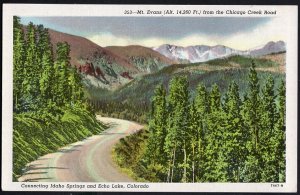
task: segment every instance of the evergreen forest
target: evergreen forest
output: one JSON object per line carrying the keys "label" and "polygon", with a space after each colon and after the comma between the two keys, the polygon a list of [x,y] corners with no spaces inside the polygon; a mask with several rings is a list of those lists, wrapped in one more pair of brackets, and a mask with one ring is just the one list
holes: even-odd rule
{"label": "evergreen forest", "polygon": [[162,85],[158,85],[154,92],[149,117],[148,129],[125,138],[114,148],[117,156],[116,162],[122,167],[130,170],[131,174],[141,181],[162,182],[279,182],[285,182],[285,83],[282,79],[279,85],[275,87],[272,74],[267,77],[265,84],[261,85],[255,68],[255,64],[253,60],[248,76],[248,84],[247,89],[241,97],[238,85],[235,81],[231,82],[224,95],[221,95],[219,86],[214,84],[209,91],[203,83],[199,84],[192,98],[188,80],[186,76],[176,76],[169,83],[168,90]]}
{"label": "evergreen forest", "polygon": [[31,22],[26,26],[20,25],[20,18],[15,16],[13,22],[13,180],[16,180],[26,170],[26,164],[45,154],[56,151],[61,147],[100,132],[106,127],[97,121],[91,108],[85,99],[80,75],[75,68],[71,67],[69,54],[71,50],[67,42],[61,42],[57,44],[57,50],[53,53],[53,47],[50,41],[48,30],[41,25],[35,25]]}

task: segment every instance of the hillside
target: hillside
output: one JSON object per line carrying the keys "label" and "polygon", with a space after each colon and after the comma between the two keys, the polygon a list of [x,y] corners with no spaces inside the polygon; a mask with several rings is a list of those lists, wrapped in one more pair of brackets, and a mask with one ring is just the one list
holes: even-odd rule
{"label": "hillside", "polygon": [[[225,91],[229,85],[230,82],[234,80],[238,83],[242,93],[246,90],[247,76],[252,59],[257,66],[258,74],[260,78],[265,78],[269,73],[275,76],[276,85],[280,79],[284,79],[284,73],[277,62],[270,59],[263,59],[238,56],[232,56],[227,58],[212,60],[207,62],[191,64],[177,64],[163,68],[163,69],[157,72],[139,77],[118,89],[112,92],[101,89],[89,88],[88,91],[89,95],[92,100],[97,100],[107,102],[114,101],[131,103],[135,105],[139,103],[143,103],[149,104],[155,87],[160,83],[163,83],[166,87],[171,79],[172,78],[177,75],[186,75],[190,83],[190,87],[193,91],[201,81],[207,86],[210,86],[216,82],[220,87],[221,92]],[[273,54],[279,56],[285,54]]]}
{"label": "hillside", "polygon": [[106,47],[106,49],[118,54],[118,55],[129,59],[134,56],[137,56],[147,58],[155,58],[162,62],[163,63],[168,64],[172,64],[177,62],[175,61],[173,61],[157,52],[149,48],[137,45],[130,45],[128,46],[110,46]]}
{"label": "hillside", "polygon": [[278,53],[274,53],[266,55],[259,57],[261,59],[267,59],[275,62],[282,66],[285,66],[286,60],[286,52],[280,52]]}
{"label": "hillside", "polygon": [[[51,30],[49,30],[50,37],[55,51],[57,42],[68,42],[71,50],[70,54],[71,60],[71,64],[79,69],[83,76],[83,81],[88,89],[89,94],[93,94],[98,93],[104,89],[113,90],[121,90],[127,87],[126,83],[136,83],[148,77],[154,77],[165,71],[172,71],[172,74],[193,74],[200,72],[221,71],[229,68],[234,69],[244,68],[250,65],[252,58],[248,57],[236,50],[222,46],[208,47],[202,46],[196,47],[186,47],[189,57],[197,55],[202,52],[209,52],[215,55],[201,56],[207,59],[213,59],[208,61],[181,65],[177,65],[179,61],[183,61],[176,58],[169,58],[159,52],[149,48],[137,45],[125,46],[118,46],[102,47],[85,38]],[[285,66],[285,53],[276,53],[263,55],[254,58],[258,71],[280,72],[284,72]],[[261,53],[267,53],[266,51],[276,51],[283,47],[284,42],[271,42],[263,47],[252,50]],[[184,48],[173,47],[173,52]],[[105,96],[108,94],[104,92],[101,96]],[[91,95],[92,97],[97,99],[97,96]],[[240,55],[231,55],[233,54],[242,54]],[[198,60],[189,60],[193,62]],[[146,94],[151,92],[145,91]]]}
{"label": "hillside", "polygon": [[[272,61],[278,64],[279,64],[279,65],[277,69],[278,70],[281,72],[285,72],[286,64],[286,52],[281,52],[277,53],[274,53],[266,55],[264,55],[260,57],[259,58],[259,59],[263,59]],[[273,70],[269,68],[270,71],[274,71],[274,68]]]}
{"label": "hillside", "polygon": [[106,49],[116,54],[117,54],[127,60],[135,66],[140,72],[145,73],[151,73],[161,69],[162,68],[169,65],[177,63],[177,61],[171,60],[170,59],[155,51],[149,48],[137,45],[131,45],[129,46],[112,46],[106,47]]}
{"label": "hillside", "polygon": [[117,87],[128,82],[133,78],[129,75],[134,75],[139,73],[139,70],[125,58],[122,57],[94,43],[87,39],[82,37],[59,32],[49,29],[50,38],[55,50],[57,42],[67,42],[70,46],[70,52],[71,64],[76,67],[82,72],[85,85],[88,86],[100,87],[109,89]]}
{"label": "hillside", "polygon": [[71,64],[77,67],[83,75],[85,85],[88,87],[105,88],[110,90],[115,89],[129,82],[136,77],[140,75],[147,74],[157,71],[167,66],[176,62],[169,59],[157,52],[152,50],[152,49],[140,46],[134,46],[116,47],[118,46],[104,48],[83,37],[67,34],[49,29],[50,38],[54,48],[54,52],[56,49],[56,44],[59,42],[67,42],[70,46],[70,52]]}
{"label": "hillside", "polygon": [[70,46],[71,52],[70,50],[71,64],[76,66],[81,65],[83,65],[86,60],[92,60],[96,58],[104,58],[106,59],[108,63],[115,63],[123,67],[133,71],[136,71],[136,69],[130,62],[125,59],[106,49],[102,47],[83,37],[68,34],[61,32],[56,31],[49,29],[49,33],[51,41],[54,47],[55,50],[56,48],[56,44],[59,42],[67,42]]}
{"label": "hillside", "polygon": [[[84,139],[95,134],[99,134],[107,127],[97,120],[94,113],[86,106],[83,94],[82,84],[76,72],[67,67],[69,63],[69,58],[68,43],[63,43],[58,46],[57,51],[53,52],[57,59],[51,55],[51,45],[48,39],[48,32],[41,28],[35,32],[36,26],[31,22],[27,27],[20,25],[20,17],[13,16],[14,26],[13,37],[18,37],[13,41],[14,56],[19,56],[13,62],[14,73],[13,86],[13,91],[14,95],[13,102],[13,114],[12,118],[13,122],[12,133],[13,133],[12,148],[13,161],[11,163],[14,182],[30,168],[27,163],[31,162],[46,154],[58,151],[61,147]],[[21,32],[26,27],[27,38]],[[23,40],[25,40],[30,47],[26,47]],[[37,181],[35,179],[27,181]]]}

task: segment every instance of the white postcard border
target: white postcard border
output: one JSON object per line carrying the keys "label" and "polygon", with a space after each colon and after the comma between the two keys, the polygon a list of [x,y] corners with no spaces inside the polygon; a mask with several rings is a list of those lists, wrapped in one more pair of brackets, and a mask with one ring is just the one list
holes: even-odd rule
{"label": "white postcard border", "polygon": [[[297,189],[297,112],[298,52],[297,44],[298,40],[298,19],[297,6],[264,6],[242,5],[244,6],[222,5],[215,6],[209,5],[109,5],[69,5],[25,4],[3,4],[3,35],[2,40],[3,44],[2,53],[3,58],[2,63],[2,85],[3,89],[2,94],[2,173],[1,178],[2,182],[2,190],[23,191],[143,191],[194,192],[295,192]],[[248,10],[271,9],[278,11],[276,16],[267,16],[270,17],[286,17],[286,23],[282,25],[282,28],[287,29],[288,34],[286,42],[287,44],[286,65],[286,94],[287,101],[286,106],[287,112],[286,117],[287,121],[286,132],[286,137],[287,141],[286,146],[286,183],[281,187],[272,187],[272,183],[174,183],[134,183],[137,184],[147,184],[150,188],[128,188],[127,185],[132,183],[120,183],[127,187],[120,189],[116,188],[77,189],[56,188],[25,188],[21,186],[24,184],[30,184],[25,182],[12,182],[12,103],[12,74],[12,58],[13,54],[12,43],[12,38],[13,32],[12,28],[14,15],[23,16],[121,16],[128,17],[124,12],[125,9],[130,9],[137,10],[141,9],[145,10],[149,9],[156,10],[181,10],[185,9],[214,10],[220,10],[235,9],[248,11]],[[219,15],[214,14],[210,15],[205,15],[205,17],[267,17],[262,15]],[[63,183],[53,182],[55,184],[79,184],[77,185],[100,184],[98,183],[85,183],[87,182],[75,183],[71,182]],[[171,15],[167,17],[203,17],[203,15]],[[162,17],[160,15],[142,15],[134,14],[129,17]],[[47,185],[51,186],[52,182],[39,182],[38,184]],[[119,183],[104,183],[110,185]]]}

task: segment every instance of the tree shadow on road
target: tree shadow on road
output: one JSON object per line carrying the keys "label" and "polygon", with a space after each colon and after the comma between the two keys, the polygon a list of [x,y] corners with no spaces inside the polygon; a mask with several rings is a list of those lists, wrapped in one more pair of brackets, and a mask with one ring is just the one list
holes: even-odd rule
{"label": "tree shadow on road", "polygon": [[46,158],[42,157],[37,159],[38,160],[47,160],[51,158]]}
{"label": "tree shadow on road", "polygon": [[102,122],[109,128],[107,129],[120,125],[118,123],[114,122],[106,122],[108,123]]}
{"label": "tree shadow on road", "polygon": [[123,134],[127,134],[125,133],[114,133],[104,132],[99,135],[109,135],[118,134],[122,135]]}
{"label": "tree shadow on road", "polygon": [[43,180],[54,179],[51,177],[39,177],[41,178],[37,178],[27,179],[23,181],[25,182],[37,182],[41,180]]}
{"label": "tree shadow on road", "polygon": [[43,171],[40,171],[36,172],[27,172],[22,175],[28,175],[41,174],[45,174],[49,172]]}
{"label": "tree shadow on road", "polygon": [[28,171],[32,170],[36,170],[49,169],[67,169],[69,168],[61,167],[33,167],[29,169],[28,170]]}
{"label": "tree shadow on road", "polygon": [[57,153],[70,153],[75,151],[79,151],[81,150],[73,149],[60,149],[62,150],[58,150]]}

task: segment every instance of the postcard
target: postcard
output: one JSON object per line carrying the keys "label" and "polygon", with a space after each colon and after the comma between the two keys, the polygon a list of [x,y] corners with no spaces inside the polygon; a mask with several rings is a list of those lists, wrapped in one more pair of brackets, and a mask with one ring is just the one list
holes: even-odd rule
{"label": "postcard", "polygon": [[3,4],[2,117],[2,190],[7,191],[117,191],[154,192],[297,192],[297,105],[298,35],[297,6],[213,5],[110,5]]}

